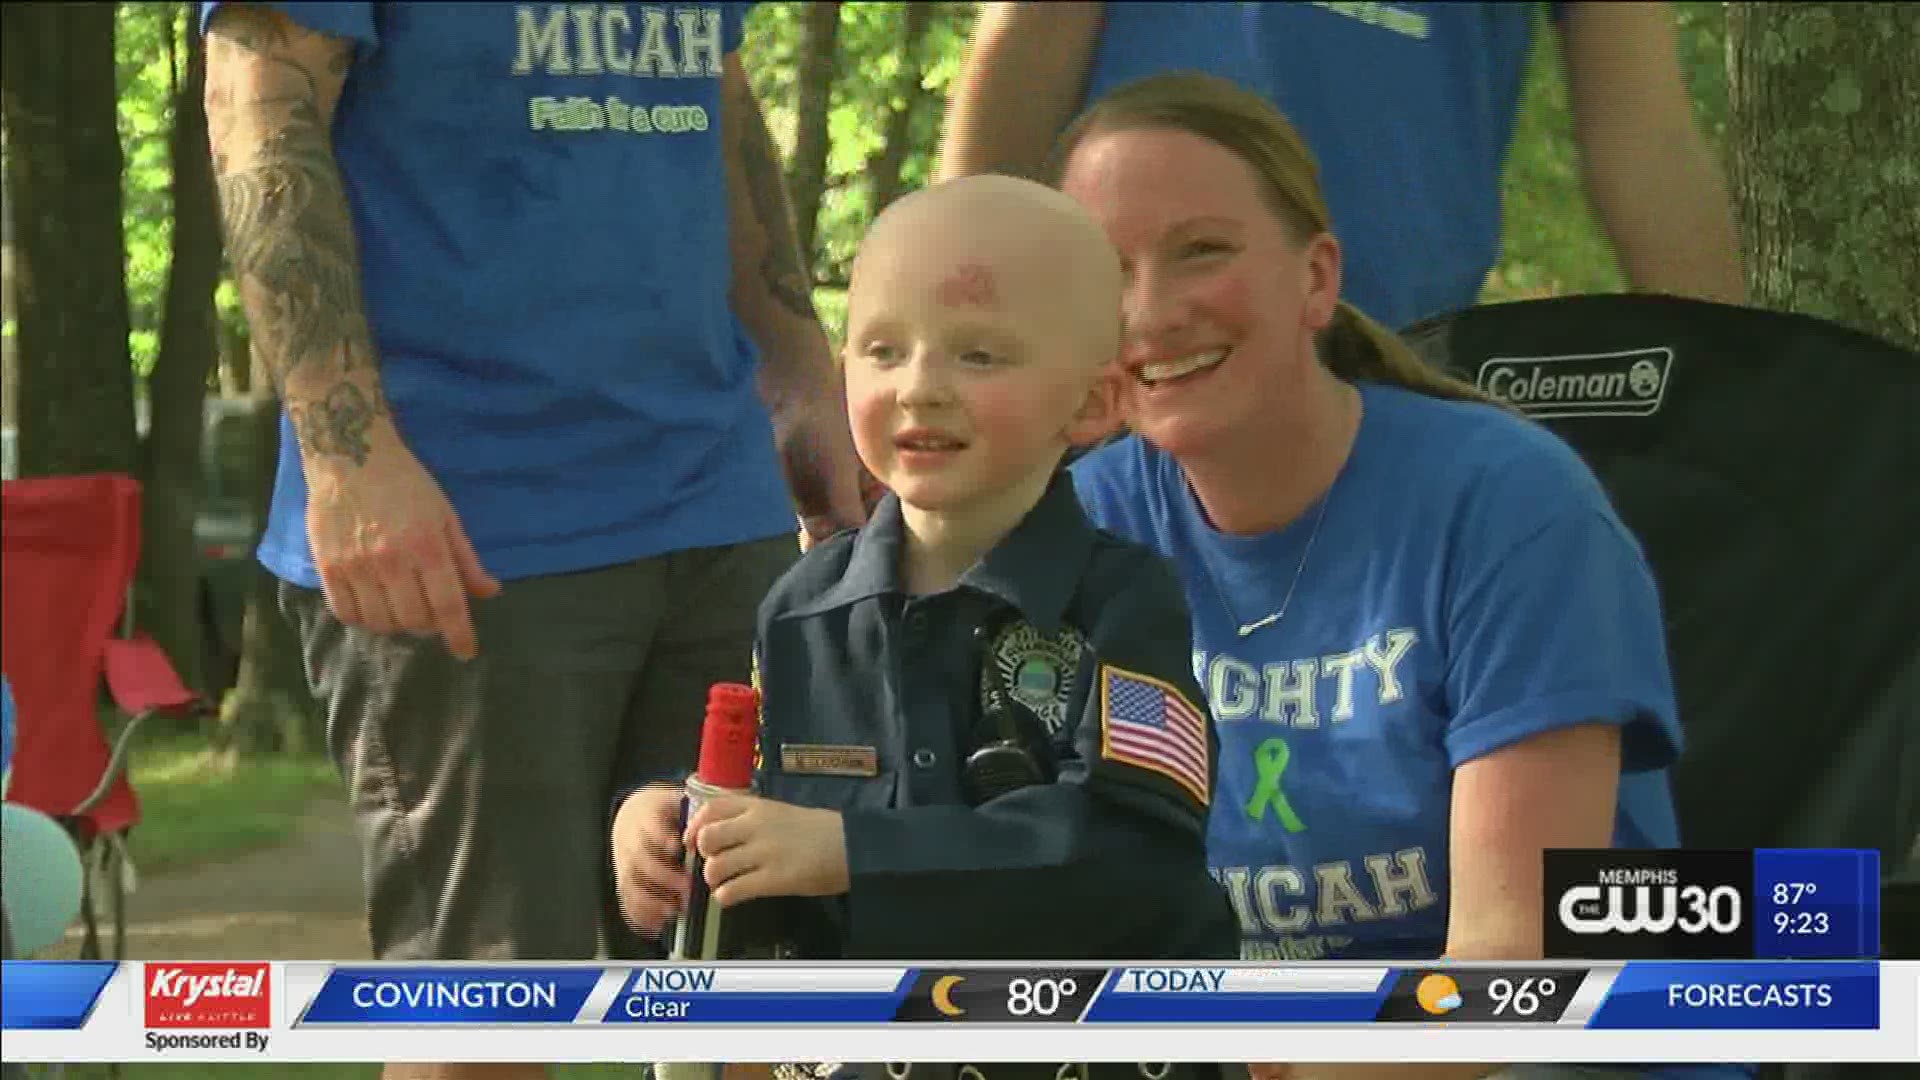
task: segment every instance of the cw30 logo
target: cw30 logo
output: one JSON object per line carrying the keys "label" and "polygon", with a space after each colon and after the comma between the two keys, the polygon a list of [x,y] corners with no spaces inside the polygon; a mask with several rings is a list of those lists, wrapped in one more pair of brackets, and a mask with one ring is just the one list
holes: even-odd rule
{"label": "cw30 logo", "polygon": [[1742,927],[1742,897],[1738,889],[1723,884],[1709,888],[1698,885],[1633,886],[1584,884],[1567,888],[1559,900],[1558,915],[1562,926],[1576,934],[1638,933],[1661,934],[1676,930],[1684,934],[1731,933]]}

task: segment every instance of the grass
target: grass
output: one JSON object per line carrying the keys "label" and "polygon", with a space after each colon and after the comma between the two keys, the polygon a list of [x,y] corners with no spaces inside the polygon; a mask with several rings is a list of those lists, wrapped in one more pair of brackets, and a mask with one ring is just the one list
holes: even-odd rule
{"label": "grass", "polygon": [[272,756],[234,761],[209,749],[203,737],[168,735],[142,741],[132,752],[132,782],[141,803],[141,820],[132,833],[130,847],[143,873],[166,872],[270,847],[290,839],[307,805],[319,795],[340,790],[340,782],[328,761],[317,757]]}
{"label": "grass", "polygon": [[[289,839],[307,805],[316,797],[339,790],[340,782],[327,760],[309,757],[274,756],[235,762],[209,749],[201,736],[159,735],[142,739],[132,752],[132,780],[142,804],[142,819],[133,836],[135,857],[143,872],[175,870],[272,846]],[[199,1080],[210,1077],[220,1080],[379,1080],[378,1064],[294,1064],[267,1062],[259,1064],[154,1063],[116,1066],[78,1064],[66,1066],[61,1080]],[[630,1064],[558,1065],[551,1070],[554,1080],[631,1080],[641,1075],[641,1066]],[[36,1066],[30,1075],[45,1075]]]}

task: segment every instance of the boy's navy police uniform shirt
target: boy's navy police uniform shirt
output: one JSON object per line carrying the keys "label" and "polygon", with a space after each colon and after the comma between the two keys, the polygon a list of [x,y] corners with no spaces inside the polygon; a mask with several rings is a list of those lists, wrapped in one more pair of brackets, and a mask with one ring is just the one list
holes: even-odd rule
{"label": "boy's navy police uniform shirt", "polygon": [[[760,608],[755,659],[763,700],[758,790],[768,798],[842,812],[851,886],[831,900],[789,902],[789,932],[802,953],[875,958],[1203,958],[1236,956],[1238,936],[1230,906],[1207,872],[1204,845],[1216,749],[1211,723],[1188,665],[1190,625],[1178,583],[1156,555],[1090,525],[1063,471],[1021,523],[947,592],[907,596],[899,573],[905,535],[897,496],[886,495],[866,527],[831,538],[811,550],[772,590]],[[982,690],[1009,694],[1045,726],[1058,778],[968,805],[962,766],[980,744]]]}

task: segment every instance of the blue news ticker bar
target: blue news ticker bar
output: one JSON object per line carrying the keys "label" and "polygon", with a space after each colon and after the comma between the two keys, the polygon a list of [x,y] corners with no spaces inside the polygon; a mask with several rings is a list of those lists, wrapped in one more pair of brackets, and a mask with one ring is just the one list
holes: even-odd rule
{"label": "blue news ticker bar", "polygon": [[0,1029],[41,1030],[77,1030],[84,1026],[104,988],[118,967],[115,961],[36,961],[6,960],[0,963]]}
{"label": "blue news ticker bar", "polygon": [[689,993],[666,993],[645,990],[616,997],[601,1020],[606,1023],[833,1024],[879,1024],[893,1021],[903,995],[893,993],[716,991]]}
{"label": "blue news ticker bar", "polygon": [[1172,994],[1119,993],[1104,993],[1092,1002],[1083,1021],[1090,1023],[1143,1024],[1358,1024],[1374,1022],[1385,997],[1385,993],[1262,993],[1240,992]]}
{"label": "blue news ticker bar", "polygon": [[[795,990],[791,975],[764,989],[669,989],[641,983],[638,971],[630,971],[605,1014],[581,1017],[582,1007],[608,969],[600,966],[433,966],[341,967],[330,972],[300,1022],[304,1025],[556,1024],[583,1019],[594,1023],[883,1024],[893,1020],[918,973],[910,969],[892,990]],[[1597,1029],[1742,1030],[1865,1030],[1879,1027],[1880,967],[1878,961],[1629,962],[1619,969],[1586,1027]],[[1373,992],[1128,992],[1110,975],[1082,1018],[1084,1022],[1114,1024],[1372,1024],[1400,973],[1396,969]],[[0,1007],[6,1030],[74,1031],[84,1028],[119,964],[95,961],[6,961]]]}
{"label": "blue news ticker bar", "polygon": [[1877,959],[1880,946],[1879,851],[1870,849],[1760,849],[1753,852],[1753,956],[1763,959]]}
{"label": "blue news ticker bar", "polygon": [[1634,962],[1624,965],[1586,1026],[1595,1029],[1702,1030],[1843,1030],[1874,1029],[1879,1026],[1880,974],[1878,961]]}
{"label": "blue news ticker bar", "polygon": [[604,1023],[692,1023],[761,1024],[766,1023],[823,1024],[887,1023],[893,1020],[914,983],[918,971],[909,968],[890,991],[714,990],[710,977],[704,987],[697,985],[672,986],[672,979],[647,980],[641,970],[632,971],[600,1020]]}
{"label": "blue news ticker bar", "polygon": [[303,1025],[346,1024],[356,1025],[566,1023],[575,1020],[603,971],[597,967],[461,967],[340,967],[331,972],[299,1022]]}

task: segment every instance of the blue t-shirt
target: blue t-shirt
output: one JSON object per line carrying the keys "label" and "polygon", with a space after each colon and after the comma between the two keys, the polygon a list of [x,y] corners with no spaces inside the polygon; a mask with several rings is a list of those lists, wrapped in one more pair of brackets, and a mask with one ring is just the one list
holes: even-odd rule
{"label": "blue t-shirt", "polygon": [[1109,3],[1089,80],[1087,102],[1140,77],[1175,70],[1197,70],[1228,78],[1279,106],[1319,160],[1319,183],[1344,249],[1342,295],[1387,326],[1402,327],[1422,317],[1473,305],[1499,252],[1501,179],[1531,48],[1535,4],[1410,2],[1366,4],[1250,2],[1189,4]]}
{"label": "blue t-shirt", "polygon": [[[1362,384],[1363,420],[1352,453],[1324,505],[1278,533],[1247,538],[1222,535],[1207,523],[1175,461],[1133,436],[1076,462],[1076,486],[1096,523],[1170,556],[1184,585],[1195,627],[1194,667],[1218,725],[1221,750],[1217,795],[1210,821],[1209,860],[1239,913],[1247,958],[1435,958],[1444,951],[1448,917],[1448,829],[1453,771],[1465,763],[1549,729],[1600,719],[1624,725],[1625,766],[1615,836],[1621,846],[1668,847],[1679,841],[1665,774],[1680,744],[1656,589],[1636,542],[1618,520],[1598,483],[1572,450],[1545,429],[1485,406],[1447,402],[1380,385]],[[1284,617],[1243,637],[1237,631],[1280,608],[1317,519],[1320,529]]]}
{"label": "blue t-shirt", "polygon": [[[1616,847],[1665,848],[1680,844],[1667,771],[1681,744],[1657,590],[1642,553],[1588,467],[1547,429],[1492,408],[1362,382],[1363,416],[1353,451],[1328,496],[1285,530],[1257,537],[1227,537],[1208,524],[1175,461],[1132,435],[1074,463],[1076,489],[1094,523],[1170,557],[1187,597],[1195,632],[1193,664],[1218,728],[1220,756],[1208,837],[1209,863],[1240,918],[1244,958],[1429,960],[1444,953],[1448,921],[1449,829],[1453,770],[1541,732],[1596,720],[1623,726],[1623,758],[1614,835]],[[1686,1080],[1752,1075],[1739,1065],[1639,1066],[1642,1076]],[[1298,569],[1298,584],[1283,617],[1243,636],[1238,630],[1279,610]]]}
{"label": "blue t-shirt", "polygon": [[[746,4],[291,3],[276,5],[308,29],[354,40],[357,47],[333,124],[335,148],[351,207],[382,379],[403,439],[448,494],[485,567],[501,579],[588,569],[661,553],[790,534],[796,526],[765,409],[755,390],[756,353],[729,308],[728,210],[720,122],[722,58],[738,48]],[[316,587],[305,526],[306,487],[293,437],[283,418],[280,468],[261,560],[282,578]]]}

